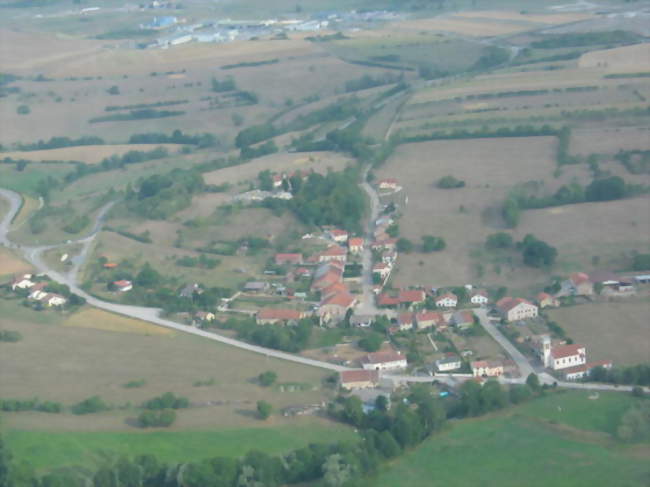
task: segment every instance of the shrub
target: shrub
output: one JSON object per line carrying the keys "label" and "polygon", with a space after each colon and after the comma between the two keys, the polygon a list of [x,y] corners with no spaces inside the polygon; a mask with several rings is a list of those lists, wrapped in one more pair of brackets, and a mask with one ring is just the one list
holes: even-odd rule
{"label": "shrub", "polygon": [[138,417],[138,422],[140,426],[145,428],[150,427],[168,427],[172,425],[176,418],[176,414],[174,410],[164,409],[166,410],[154,411],[143,411]]}
{"label": "shrub", "polygon": [[146,409],[154,410],[173,409],[189,408],[189,401],[186,397],[176,396],[170,392],[164,394],[146,401],[142,406]]}
{"label": "shrub", "polygon": [[450,175],[443,177],[439,179],[437,183],[437,187],[443,189],[451,189],[460,188],[465,186],[465,182],[454,177]]}
{"label": "shrub", "polygon": [[76,404],[72,406],[72,410],[73,414],[81,415],[95,413],[105,411],[109,409],[109,406],[98,396],[93,396]]}
{"label": "shrub", "polygon": [[262,400],[257,402],[257,410],[259,418],[263,420],[267,419],[270,415],[273,409],[271,404],[265,401]]}
{"label": "shrub", "polygon": [[16,110],[16,113],[20,115],[26,115],[30,113],[31,113],[31,108],[30,110],[29,106],[22,104],[24,105],[19,105]]}
{"label": "shrub", "polygon": [[273,371],[268,371],[261,373],[258,377],[259,384],[265,387],[271,386],[277,379],[277,374]]}

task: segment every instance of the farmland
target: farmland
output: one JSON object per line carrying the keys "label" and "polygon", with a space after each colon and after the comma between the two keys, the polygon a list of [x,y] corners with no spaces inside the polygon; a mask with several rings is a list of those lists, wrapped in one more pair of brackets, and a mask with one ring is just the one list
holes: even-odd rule
{"label": "farmland", "polygon": [[603,396],[593,401],[588,400],[585,393],[568,393],[538,400],[495,416],[458,423],[449,430],[431,438],[422,445],[390,465],[367,485],[380,486],[400,485],[405,487],[425,485],[432,477],[438,482],[452,486],[463,486],[469,484],[515,486],[521,485],[542,486],[552,482],[573,487],[612,484],[631,487],[643,484],[648,475],[648,469],[642,454],[631,448],[614,443],[605,435],[596,432],[611,432],[614,424],[631,403],[629,398]]}
{"label": "farmland", "polygon": [[78,161],[90,164],[100,163],[103,159],[114,155],[119,156],[131,151],[146,151],[151,150],[157,147],[163,147],[171,153],[178,151],[181,146],[176,144],[123,144],[121,145],[112,145],[80,146],[46,150],[26,151],[4,152],[0,152],[0,158],[9,158],[19,160],[38,161]]}
{"label": "farmland", "polygon": [[18,257],[12,252],[4,248],[0,248],[0,277],[5,277],[23,272],[28,272],[31,268],[31,266],[23,260]]}
{"label": "farmland", "polygon": [[648,357],[648,344],[650,340],[650,332],[647,322],[648,312],[650,305],[646,299],[640,297],[638,301],[628,302],[615,302],[591,304],[564,308],[550,311],[549,316],[566,330],[567,334],[576,342],[585,344],[588,348],[589,360],[612,360],[615,365],[632,365],[646,361]]}

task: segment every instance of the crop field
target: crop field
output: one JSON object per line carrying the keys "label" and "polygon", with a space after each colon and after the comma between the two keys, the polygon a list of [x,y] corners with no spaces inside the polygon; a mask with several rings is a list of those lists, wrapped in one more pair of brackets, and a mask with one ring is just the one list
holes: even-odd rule
{"label": "crop field", "polygon": [[646,127],[607,127],[603,128],[587,128],[575,130],[572,133],[570,148],[571,154],[588,155],[593,153],[614,155],[620,150],[650,150],[650,128]]}
{"label": "crop field", "polygon": [[649,354],[650,332],[648,325],[648,314],[650,310],[650,302],[644,299],[639,301],[598,303],[554,309],[548,312],[550,318],[562,326],[570,337],[577,343],[582,343],[587,346],[588,360],[612,360],[615,365],[632,365],[647,362]]}
{"label": "crop field", "polygon": [[219,456],[237,458],[254,449],[271,454],[281,454],[311,443],[323,442],[324,435],[329,440],[352,441],[356,438],[352,430],[344,426],[312,418],[300,418],[288,423],[270,424],[244,428],[227,428],[216,430],[193,430],[169,432],[162,431],[129,433],[125,432],[71,432],[8,430],[3,436],[16,458],[29,461],[38,470],[46,470],[68,466],[83,466],[101,465],[109,455],[133,457],[143,454],[152,454],[162,461],[176,462],[193,461]]}
{"label": "crop field", "polygon": [[[650,222],[647,217],[647,212],[650,201],[646,196],[630,199],[600,203],[587,203],[535,210],[526,210],[514,236],[521,238],[530,232],[557,247],[559,253],[558,264],[563,271],[588,270],[595,268],[624,269],[630,265],[633,251],[646,252],[650,249],[648,238],[650,231]],[[592,259],[598,256],[598,264],[594,266]]]}
{"label": "crop field", "polygon": [[448,32],[462,35],[480,37],[489,37],[516,33],[528,30],[533,26],[523,23],[519,24],[511,21],[501,21],[497,19],[489,19],[457,18],[453,17],[440,17],[425,19],[409,20],[393,23],[392,26],[395,30],[411,32],[427,31]]}
{"label": "crop field", "polygon": [[644,485],[650,473],[646,460],[644,445],[637,447],[625,447],[610,440],[608,434],[614,430],[623,412],[633,404],[634,399],[620,394],[616,397],[601,393],[597,399],[590,400],[584,392],[569,392],[535,400],[496,415],[456,423],[447,431],[430,438],[422,445],[385,467],[367,486],[392,486],[417,487],[428,484],[433,477],[440,484],[451,486],[481,485],[486,487],[499,486],[546,486],[550,483],[570,487],[585,487],[595,485],[614,485],[629,487]]}
{"label": "crop field", "polygon": [[31,267],[28,263],[21,259],[8,249],[0,248],[0,278],[29,271]]}
{"label": "crop field", "polygon": [[526,14],[521,12],[502,10],[496,10],[492,11],[488,10],[461,12],[454,14],[455,17],[460,17],[474,19],[487,19],[499,21],[520,21],[556,25],[588,19],[593,16],[588,13],[574,13],[552,14]]}
{"label": "crop field", "polygon": [[40,204],[39,200],[23,194],[22,196],[23,200],[23,204],[19,212],[16,216],[13,223],[14,228],[17,226],[25,224],[34,211],[35,211],[39,208]]}
{"label": "crop field", "polygon": [[[264,399],[274,405],[276,411],[291,404],[310,404],[318,402],[332,394],[320,384],[326,372],[246,352],[211,341],[180,333],[172,335],[132,333],[133,325],[119,326],[120,331],[108,331],[76,326],[58,326],[62,319],[54,312],[29,312],[12,301],[1,301],[0,306],[8,312],[10,317],[0,319],[3,329],[18,330],[24,336],[20,342],[4,347],[0,360],[2,398],[29,398],[37,396],[43,400],[59,401],[68,406],[93,395],[98,395],[117,408],[109,412],[77,417],[71,414],[23,413],[3,414],[3,425],[6,429],[65,431],[133,431],[131,424],[137,413],[131,406],[168,391],[188,397],[192,407],[180,412],[172,431],[181,431],[194,428],[247,427],[259,424],[253,414],[257,400]],[[275,387],[262,388],[252,379],[265,370],[274,370],[278,375],[278,383],[298,383],[306,385],[290,393]],[[145,380],[144,386],[137,388],[125,388],[123,384],[135,380]],[[291,420],[273,416],[270,424],[290,424]],[[39,323],[33,321],[30,315],[49,315],[49,319]],[[197,388],[195,382],[211,380],[213,384]]]}
{"label": "crop field", "polygon": [[64,326],[99,330],[106,331],[144,335],[175,335],[176,331],[138,320],[126,317],[95,308],[87,308],[72,315],[63,322]]}
{"label": "crop field", "polygon": [[320,173],[325,173],[327,169],[340,170],[352,162],[350,158],[338,153],[328,152],[310,152],[308,153],[278,153],[262,157],[242,165],[216,170],[205,174],[204,179],[207,184],[219,185],[224,183],[237,184],[256,179],[260,171],[267,170],[274,172],[292,172],[296,170],[308,171],[313,170]]}
{"label": "crop field", "polygon": [[124,144],[120,145],[98,145],[69,147],[56,149],[29,151],[0,152],[0,158],[8,157],[14,159],[22,159],[32,161],[78,161],[90,164],[95,164],[100,162],[106,158],[115,155],[119,156],[131,151],[149,151],[159,147],[165,147],[171,154],[176,152],[183,146],[176,144]]}
{"label": "crop field", "polygon": [[590,52],[581,56],[578,64],[580,68],[600,68],[607,72],[641,72],[650,70],[650,43],[639,44],[611,49]]}

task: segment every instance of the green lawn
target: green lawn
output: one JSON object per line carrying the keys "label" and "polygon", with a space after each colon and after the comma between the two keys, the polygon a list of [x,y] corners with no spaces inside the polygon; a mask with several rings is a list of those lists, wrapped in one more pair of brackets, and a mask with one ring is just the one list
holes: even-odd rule
{"label": "green lawn", "polygon": [[642,456],[629,454],[627,447],[615,441],[544,422],[540,418],[590,431],[612,432],[622,413],[636,400],[627,394],[601,394],[598,400],[590,400],[583,392],[567,392],[532,401],[518,408],[484,419],[466,420],[452,423],[449,430],[428,440],[420,446],[383,468],[379,475],[366,483],[366,487],[419,487],[424,485],[506,487],[559,485],[566,487],[615,486],[619,487],[648,485],[650,478],[650,465]]}
{"label": "green lawn", "polygon": [[81,465],[88,467],[95,465],[108,456],[124,455],[153,454],[163,461],[191,461],[218,456],[238,457],[255,448],[270,453],[283,453],[314,442],[330,442],[338,440],[352,440],[356,437],[352,429],[341,426],[319,424],[309,421],[301,421],[300,425],[259,428],[249,428],[208,431],[151,432],[46,432],[9,430],[4,433],[4,437],[15,458],[29,461],[38,471],[65,466]]}

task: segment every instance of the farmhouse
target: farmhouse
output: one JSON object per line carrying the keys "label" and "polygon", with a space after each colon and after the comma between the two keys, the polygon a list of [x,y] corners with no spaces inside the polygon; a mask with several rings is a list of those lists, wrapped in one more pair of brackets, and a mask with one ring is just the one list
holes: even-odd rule
{"label": "farmhouse", "polygon": [[379,374],[377,370],[347,370],[340,372],[339,377],[341,387],[349,390],[358,389],[375,388],[379,382]]}
{"label": "farmhouse", "polygon": [[331,229],[326,232],[326,236],[331,240],[337,243],[344,243],[348,241],[349,235],[347,231],[339,229]]}
{"label": "farmhouse", "polygon": [[298,253],[279,253],[275,255],[275,264],[280,266],[288,264],[293,265],[301,265],[303,262],[303,258],[302,254]]}
{"label": "farmhouse", "polygon": [[482,290],[476,290],[471,293],[470,298],[470,303],[474,305],[484,305],[488,303],[489,301],[488,295],[486,291]]}
{"label": "farmhouse", "polygon": [[558,307],[560,303],[558,299],[545,292],[540,292],[536,297],[538,304],[541,309],[549,307]]}
{"label": "farmhouse", "polygon": [[565,295],[584,296],[591,296],[594,292],[593,284],[589,276],[585,273],[579,272],[575,272],[570,275],[568,280],[564,281],[562,284],[562,289],[561,293]]}
{"label": "farmhouse", "polygon": [[40,300],[43,302],[49,307],[56,306],[60,306],[64,305],[67,301],[63,296],[53,293],[48,293]]}
{"label": "farmhouse", "polygon": [[347,253],[346,249],[337,245],[333,245],[318,255],[318,262],[325,262],[334,261],[346,262],[347,258]]}
{"label": "farmhouse", "polygon": [[414,314],[411,312],[407,312],[403,313],[400,313],[398,317],[398,326],[400,331],[403,331],[412,329],[414,325]]}
{"label": "farmhouse", "polygon": [[363,357],[361,361],[363,369],[368,370],[395,370],[407,368],[407,358],[399,352],[393,350],[387,351],[370,353]]}
{"label": "farmhouse", "polygon": [[397,189],[398,185],[398,183],[397,179],[393,178],[386,178],[378,181],[378,188],[381,190],[393,190]]}
{"label": "farmhouse", "polygon": [[271,308],[263,308],[256,314],[256,322],[258,325],[262,325],[282,323],[286,323],[290,321],[297,321],[305,316],[303,312],[291,309]]}
{"label": "farmhouse", "polygon": [[538,317],[538,308],[528,301],[522,298],[505,297],[496,302],[496,308],[506,320],[511,322],[521,320]]}
{"label": "farmhouse", "polygon": [[353,254],[358,254],[362,252],[364,247],[364,242],[363,238],[355,237],[348,239],[348,245],[349,251]]}
{"label": "farmhouse", "polygon": [[424,312],[417,313],[415,317],[417,324],[418,329],[424,329],[436,326],[438,329],[446,327],[447,321],[444,317],[443,313],[431,311],[422,311]]}
{"label": "farmhouse", "polygon": [[348,312],[357,302],[356,298],[348,292],[340,292],[329,297],[322,301],[318,310],[319,319],[321,324],[337,323],[343,320]]}
{"label": "farmhouse", "polygon": [[424,303],[426,298],[425,294],[423,290],[400,290],[398,295],[399,303],[408,307]]}
{"label": "farmhouse", "polygon": [[436,307],[441,308],[454,308],[457,306],[458,300],[457,296],[452,293],[445,293],[435,299],[435,303]]}
{"label": "farmhouse", "polygon": [[437,360],[435,363],[438,371],[442,372],[446,372],[454,370],[461,368],[462,364],[461,358],[455,355],[451,355],[441,359]]}
{"label": "farmhouse", "polygon": [[117,280],[119,281],[114,281],[113,284],[118,292],[127,292],[133,289],[133,285],[131,281],[127,280]]}
{"label": "farmhouse", "polygon": [[27,289],[32,287],[35,283],[31,281],[32,275],[30,274],[24,274],[24,275],[17,277],[12,280],[11,287],[14,292],[16,288],[21,289]]}
{"label": "farmhouse", "polygon": [[383,293],[378,296],[377,303],[378,307],[394,307],[399,306],[400,302],[399,298],[395,297],[385,293]]}
{"label": "farmhouse", "polygon": [[504,372],[504,368],[502,363],[498,361],[491,361],[484,360],[480,361],[475,361],[471,362],[471,367],[474,377],[497,377],[501,376]]}
{"label": "farmhouse", "polygon": [[454,313],[452,317],[452,321],[455,326],[460,329],[466,329],[472,327],[474,324],[474,313],[469,310],[462,310]]}

